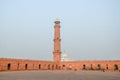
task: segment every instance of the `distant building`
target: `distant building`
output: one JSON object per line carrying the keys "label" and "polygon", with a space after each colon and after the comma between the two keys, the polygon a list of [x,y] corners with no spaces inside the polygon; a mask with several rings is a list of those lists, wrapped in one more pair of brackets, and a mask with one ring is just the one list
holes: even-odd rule
{"label": "distant building", "polygon": [[61,61],[72,61],[68,56],[68,55],[64,53],[64,54],[61,55]]}
{"label": "distant building", "polygon": [[37,60],[33,60],[17,59],[1,58],[0,59],[0,71],[12,71],[27,70],[120,70],[120,60],[108,60],[86,61],[72,61],[72,60],[68,58],[67,54],[63,54],[61,58],[61,45],[60,41],[61,43],[60,32],[60,21],[57,19],[55,22],[54,31],[55,29],[54,38],[54,45],[53,58],[54,56],[53,60],[55,61],[47,61]]}

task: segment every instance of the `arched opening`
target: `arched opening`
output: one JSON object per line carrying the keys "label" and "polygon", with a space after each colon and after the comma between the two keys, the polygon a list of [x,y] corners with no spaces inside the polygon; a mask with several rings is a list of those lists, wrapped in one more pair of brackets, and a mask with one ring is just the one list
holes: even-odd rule
{"label": "arched opening", "polygon": [[28,66],[28,64],[25,64],[25,70],[27,70]]}
{"label": "arched opening", "polygon": [[118,70],[118,65],[116,63],[114,66],[114,70]]}
{"label": "arched opening", "polygon": [[41,64],[39,64],[39,69],[41,69]]}
{"label": "arched opening", "polygon": [[63,71],[65,69],[65,65],[63,65],[62,67]]}
{"label": "arched opening", "polygon": [[58,65],[56,65],[56,69],[58,69]]}
{"label": "arched opening", "polygon": [[83,68],[83,70],[86,70],[86,65],[84,63]]}
{"label": "arched opening", "polygon": [[7,66],[7,69],[10,70],[11,69],[11,65],[10,62]]}
{"label": "arched opening", "polygon": [[48,70],[50,70],[50,63],[48,66]]}
{"label": "arched opening", "polygon": [[19,70],[19,64],[18,62],[17,70]]}
{"label": "arched opening", "polygon": [[54,68],[54,63],[52,66],[52,71]]}
{"label": "arched opening", "polygon": [[93,70],[93,65],[91,63],[90,67],[91,65],[90,70]]}
{"label": "arched opening", "polygon": [[106,70],[108,70],[108,64],[106,64]]}
{"label": "arched opening", "polygon": [[102,65],[98,64],[98,70],[101,70],[101,66]]}

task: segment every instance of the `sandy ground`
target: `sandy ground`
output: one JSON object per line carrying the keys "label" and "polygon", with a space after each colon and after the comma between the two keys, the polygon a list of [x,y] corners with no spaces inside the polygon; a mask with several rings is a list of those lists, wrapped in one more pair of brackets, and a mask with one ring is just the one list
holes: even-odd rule
{"label": "sandy ground", "polygon": [[21,71],[5,72],[0,72],[0,80],[120,80],[120,72],[117,71],[113,72],[108,71],[104,72],[100,71],[49,71],[45,70],[47,71]]}

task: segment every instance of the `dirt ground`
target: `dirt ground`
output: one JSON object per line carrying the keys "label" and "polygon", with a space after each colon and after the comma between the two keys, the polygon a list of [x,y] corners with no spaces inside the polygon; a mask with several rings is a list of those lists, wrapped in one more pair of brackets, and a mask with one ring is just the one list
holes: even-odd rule
{"label": "dirt ground", "polygon": [[47,71],[20,71],[4,72],[0,72],[0,80],[120,80],[120,72],[116,71],[115,72],[113,71],[104,71],[106,72],[98,71],[51,71],[45,70]]}

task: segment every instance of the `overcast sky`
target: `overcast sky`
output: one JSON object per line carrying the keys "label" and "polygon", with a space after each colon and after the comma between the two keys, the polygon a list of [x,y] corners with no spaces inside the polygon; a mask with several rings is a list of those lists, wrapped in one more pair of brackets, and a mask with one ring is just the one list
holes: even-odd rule
{"label": "overcast sky", "polygon": [[0,57],[27,59],[49,60],[53,60],[53,49],[54,27],[54,22],[57,17],[61,22],[61,47],[62,53],[66,53],[70,59],[75,60],[120,60],[120,0],[0,0]]}

